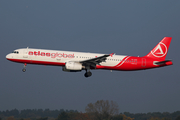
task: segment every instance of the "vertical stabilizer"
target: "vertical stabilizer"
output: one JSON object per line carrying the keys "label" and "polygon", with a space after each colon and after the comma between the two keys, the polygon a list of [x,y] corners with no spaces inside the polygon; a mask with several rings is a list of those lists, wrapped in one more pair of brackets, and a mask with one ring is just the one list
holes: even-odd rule
{"label": "vertical stabilizer", "polygon": [[159,60],[165,60],[168,50],[172,37],[164,37],[150,52],[144,57],[146,57]]}

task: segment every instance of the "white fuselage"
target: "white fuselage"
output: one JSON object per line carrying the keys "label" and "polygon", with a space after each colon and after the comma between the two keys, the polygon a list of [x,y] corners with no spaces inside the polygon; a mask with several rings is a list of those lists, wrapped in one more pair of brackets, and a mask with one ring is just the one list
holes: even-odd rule
{"label": "white fuselage", "polygon": [[[81,52],[65,51],[51,50],[41,49],[23,48],[24,49],[20,49],[14,50],[18,52],[15,52],[11,53],[6,56],[6,58],[13,60],[13,58],[15,62],[23,62],[23,60],[25,64],[27,60],[29,62],[27,63],[42,64],[44,63],[49,64],[47,63],[54,65],[62,65],[66,63],[67,62],[72,61],[76,61],[78,62],[94,58],[104,55],[104,54],[93,53]],[[126,57],[127,56],[125,56],[118,55],[108,56],[105,62],[100,63],[101,66],[110,66],[112,67],[116,65]]]}

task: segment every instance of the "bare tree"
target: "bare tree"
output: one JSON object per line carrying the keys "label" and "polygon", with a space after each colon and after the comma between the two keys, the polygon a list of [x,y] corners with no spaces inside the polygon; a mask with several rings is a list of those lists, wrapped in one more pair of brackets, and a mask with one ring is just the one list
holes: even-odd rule
{"label": "bare tree", "polygon": [[106,101],[102,100],[99,100],[95,103],[90,103],[86,106],[85,111],[90,114],[93,115],[94,118],[97,119],[101,120],[104,119],[109,119],[115,115],[117,115],[119,111],[118,106],[119,105],[115,102],[111,101],[109,102],[107,99]]}

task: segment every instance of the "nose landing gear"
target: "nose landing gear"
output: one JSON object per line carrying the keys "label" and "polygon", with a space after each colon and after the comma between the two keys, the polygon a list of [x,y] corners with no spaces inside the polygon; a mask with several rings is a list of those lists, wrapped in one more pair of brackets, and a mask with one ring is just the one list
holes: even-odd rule
{"label": "nose landing gear", "polygon": [[28,64],[24,63],[24,68],[22,70],[24,73],[26,71],[26,67],[27,65]]}

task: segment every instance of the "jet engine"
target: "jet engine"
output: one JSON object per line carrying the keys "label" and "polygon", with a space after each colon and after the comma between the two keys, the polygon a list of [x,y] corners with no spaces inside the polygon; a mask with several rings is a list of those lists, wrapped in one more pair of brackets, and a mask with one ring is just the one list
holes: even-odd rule
{"label": "jet engine", "polygon": [[68,61],[62,69],[64,71],[71,72],[75,72],[83,70],[82,69],[82,64],[77,62],[74,62],[70,61],[69,63]]}

